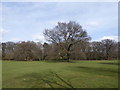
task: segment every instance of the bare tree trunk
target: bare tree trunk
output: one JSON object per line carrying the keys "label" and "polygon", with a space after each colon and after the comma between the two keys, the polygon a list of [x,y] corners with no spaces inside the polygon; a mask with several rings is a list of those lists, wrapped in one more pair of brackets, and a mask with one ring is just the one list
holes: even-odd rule
{"label": "bare tree trunk", "polygon": [[67,56],[67,61],[68,63],[70,59],[70,55],[68,51]]}
{"label": "bare tree trunk", "polygon": [[73,44],[70,44],[67,49],[67,60],[69,63],[70,59],[70,49]]}

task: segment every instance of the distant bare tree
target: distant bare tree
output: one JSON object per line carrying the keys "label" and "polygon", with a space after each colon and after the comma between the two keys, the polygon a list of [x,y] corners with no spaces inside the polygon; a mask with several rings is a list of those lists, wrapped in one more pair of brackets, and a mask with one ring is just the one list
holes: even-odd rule
{"label": "distant bare tree", "polygon": [[2,43],[0,43],[0,60],[2,60]]}
{"label": "distant bare tree", "polygon": [[43,46],[43,60],[47,59],[48,55],[49,52],[51,47],[50,46],[48,43],[44,43]]}
{"label": "distant bare tree", "polygon": [[114,51],[115,49],[116,51],[115,47],[117,47],[115,43],[115,41],[109,39],[106,39],[102,40],[102,41],[104,49],[104,54],[105,52],[106,59],[108,59],[108,60],[112,58],[113,57],[111,57]]}
{"label": "distant bare tree", "polygon": [[14,56],[16,60],[23,60],[30,61],[35,59],[35,53],[37,49],[36,47],[36,43],[34,42],[27,41],[29,42],[22,41],[24,42],[17,43],[17,45],[15,49],[15,54],[14,55],[16,56]]}
{"label": "distant bare tree", "polygon": [[2,43],[2,57],[3,59],[7,59],[9,60],[12,59],[10,60],[14,59],[14,55],[15,43],[13,42],[5,42],[7,43]]}
{"label": "distant bare tree", "polygon": [[5,54],[6,56],[5,50],[6,52],[6,43],[2,43],[2,59],[5,59]]}
{"label": "distant bare tree", "polygon": [[103,59],[104,57],[104,51],[103,47],[104,49],[102,42],[95,41],[91,43],[91,51],[92,49],[91,53],[92,57],[91,58],[98,60],[99,59]]}
{"label": "distant bare tree", "polygon": [[31,48],[33,52],[32,51],[34,58],[34,60],[42,60],[43,58],[43,54],[42,49],[43,51],[43,45],[39,42],[38,42],[34,44],[34,48]]}

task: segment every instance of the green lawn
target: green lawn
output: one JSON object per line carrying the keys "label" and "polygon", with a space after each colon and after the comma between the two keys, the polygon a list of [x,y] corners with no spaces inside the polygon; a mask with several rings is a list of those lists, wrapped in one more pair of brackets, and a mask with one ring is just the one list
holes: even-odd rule
{"label": "green lawn", "polygon": [[36,61],[3,61],[2,77],[3,81],[2,86],[3,84],[3,88],[52,88],[50,87],[59,88],[117,88],[118,86],[118,64],[117,60],[113,60],[107,61],[103,60],[101,61],[75,61],[75,63],[59,62],[54,62]]}

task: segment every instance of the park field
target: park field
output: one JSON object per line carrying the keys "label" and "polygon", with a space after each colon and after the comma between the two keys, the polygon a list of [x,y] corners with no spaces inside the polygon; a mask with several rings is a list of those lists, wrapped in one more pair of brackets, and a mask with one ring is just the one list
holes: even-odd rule
{"label": "park field", "polygon": [[118,86],[118,65],[119,65],[117,60],[97,60],[95,61],[75,61],[71,63],[65,62],[56,62],[38,61],[3,61],[2,64],[2,87],[5,88],[117,88]]}

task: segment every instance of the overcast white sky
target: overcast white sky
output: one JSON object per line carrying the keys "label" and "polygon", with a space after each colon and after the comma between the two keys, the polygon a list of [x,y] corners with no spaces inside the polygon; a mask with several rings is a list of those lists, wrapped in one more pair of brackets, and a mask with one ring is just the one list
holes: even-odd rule
{"label": "overcast white sky", "polygon": [[1,7],[0,10],[2,13],[2,19],[0,19],[1,22],[2,20],[2,24],[0,24],[2,28],[0,28],[0,33],[3,33],[3,36],[2,41],[21,41],[25,40],[25,41],[29,40],[45,42],[45,40],[43,34],[42,34],[45,28],[52,28],[56,25],[58,21],[65,22],[71,21],[75,21],[82,25],[83,29],[85,29],[91,37],[93,41],[105,39],[112,39],[117,41],[118,37],[118,3],[116,2],[3,2]]}

